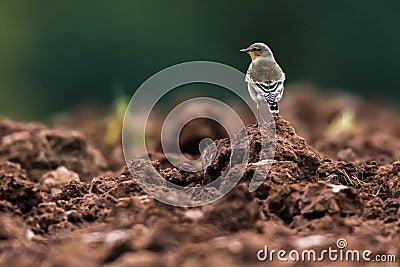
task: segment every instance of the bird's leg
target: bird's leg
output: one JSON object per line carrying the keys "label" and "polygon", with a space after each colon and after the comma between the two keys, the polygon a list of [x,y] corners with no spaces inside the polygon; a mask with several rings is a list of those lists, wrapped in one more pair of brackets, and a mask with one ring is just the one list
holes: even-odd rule
{"label": "bird's leg", "polygon": [[259,111],[259,104],[257,101],[257,110],[256,119],[256,123],[252,126],[255,128],[257,128],[259,125],[260,112]]}
{"label": "bird's leg", "polygon": [[266,124],[266,122],[265,122],[263,117],[261,116],[260,111],[260,104],[258,104],[257,107],[257,117],[258,125],[262,126]]}

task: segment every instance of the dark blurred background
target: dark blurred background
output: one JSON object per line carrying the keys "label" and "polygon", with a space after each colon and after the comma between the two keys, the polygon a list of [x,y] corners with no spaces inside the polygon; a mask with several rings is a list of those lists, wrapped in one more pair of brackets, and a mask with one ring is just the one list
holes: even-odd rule
{"label": "dark blurred background", "polygon": [[400,24],[400,1],[395,1],[246,1],[205,1],[0,1],[0,115],[28,119],[39,119],[88,101],[95,101],[106,106],[112,102],[116,92],[131,95],[140,84],[159,70],[177,63],[194,60],[207,60],[225,63],[245,72],[249,63],[249,58],[238,50],[256,41],[263,41],[270,45],[278,61],[286,73],[288,84],[303,81],[314,83],[325,90],[337,90],[350,91],[368,97],[383,99],[396,103],[400,98],[400,79],[397,73],[400,60],[400,36],[398,28]]}

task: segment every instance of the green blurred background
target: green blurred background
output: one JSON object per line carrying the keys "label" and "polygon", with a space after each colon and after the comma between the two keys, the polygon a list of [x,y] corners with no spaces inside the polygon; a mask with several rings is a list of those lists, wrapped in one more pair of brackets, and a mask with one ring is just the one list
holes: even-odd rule
{"label": "green blurred background", "polygon": [[112,102],[117,89],[129,95],[146,79],[161,69],[180,62],[195,60],[208,60],[221,62],[245,71],[249,63],[249,58],[238,51],[255,41],[263,41],[271,46],[278,61],[286,72],[288,83],[303,81],[313,82],[326,90],[342,89],[371,97],[385,98],[396,103],[400,98],[400,79],[397,73],[400,60],[400,1],[277,1],[207,1],[0,1],[0,115],[30,119],[45,118],[57,111],[66,110],[78,104],[94,100],[106,106]]}

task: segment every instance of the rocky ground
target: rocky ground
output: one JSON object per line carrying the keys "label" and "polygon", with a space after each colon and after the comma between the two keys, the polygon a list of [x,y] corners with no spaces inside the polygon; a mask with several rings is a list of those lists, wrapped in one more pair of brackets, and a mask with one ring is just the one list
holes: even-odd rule
{"label": "rocky ground", "polygon": [[[283,117],[276,121],[276,148],[274,161],[261,186],[251,194],[248,190],[249,182],[254,173],[260,154],[261,135],[258,129],[247,127],[247,134],[250,142],[249,163],[239,184],[226,196],[206,206],[194,208],[183,208],[166,205],[146,195],[134,180],[146,174],[148,166],[137,167],[140,162],[131,160],[130,166],[124,166],[119,145],[108,149],[97,142],[96,135],[100,131],[88,131],[76,116],[63,122],[78,131],[72,131],[63,127],[4,120],[0,121],[0,266],[263,266],[268,264],[257,259],[257,252],[266,245],[271,249],[299,250],[336,248],[339,237],[347,240],[347,249],[371,250],[374,254],[392,254],[397,256],[397,263],[370,263],[370,266],[397,266],[400,256],[399,238],[400,230],[400,125],[396,111],[352,97],[322,96],[312,91],[299,89],[288,95],[282,104]],[[231,152],[230,140],[221,137],[221,131],[211,129],[206,135],[216,134],[217,156],[206,172],[188,173],[169,167],[159,150],[152,153],[153,164],[164,178],[177,184],[194,186],[209,183],[224,171]],[[310,262],[284,263],[290,266],[313,266]],[[334,266],[344,266],[345,262],[328,262]],[[274,262],[267,262],[272,266],[281,265],[276,258]],[[173,193],[174,188],[169,188],[166,193]],[[129,170],[135,169],[134,178]],[[200,128],[208,127],[204,121]]]}

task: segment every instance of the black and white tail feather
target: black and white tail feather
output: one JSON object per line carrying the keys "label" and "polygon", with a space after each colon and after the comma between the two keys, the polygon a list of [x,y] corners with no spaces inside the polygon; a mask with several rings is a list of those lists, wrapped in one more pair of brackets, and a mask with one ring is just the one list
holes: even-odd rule
{"label": "black and white tail feather", "polygon": [[246,75],[246,82],[248,82],[249,90],[251,96],[253,100],[259,104],[259,101],[262,100],[267,104],[270,112],[274,115],[278,116],[279,110],[278,101],[282,98],[284,87],[285,76],[283,72],[283,77],[279,80],[275,81],[255,82],[251,79],[248,72]]}
{"label": "black and white tail feather", "polygon": [[267,103],[270,111],[272,113],[279,113],[278,101],[281,99],[283,91],[283,84],[284,80],[280,80],[278,81],[269,81],[265,83],[255,83],[252,85],[257,87]]}

